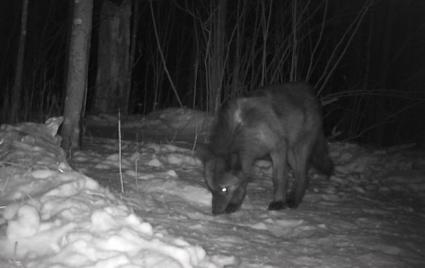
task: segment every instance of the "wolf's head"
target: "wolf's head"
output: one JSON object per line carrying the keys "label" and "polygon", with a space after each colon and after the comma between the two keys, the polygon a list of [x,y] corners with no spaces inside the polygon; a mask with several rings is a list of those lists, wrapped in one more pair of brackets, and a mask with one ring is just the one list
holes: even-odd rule
{"label": "wolf's head", "polygon": [[208,157],[203,157],[205,181],[212,194],[212,213],[215,215],[225,213],[231,213],[237,211],[240,207],[246,194],[247,180],[246,175],[233,163],[235,160],[225,158],[209,154]]}

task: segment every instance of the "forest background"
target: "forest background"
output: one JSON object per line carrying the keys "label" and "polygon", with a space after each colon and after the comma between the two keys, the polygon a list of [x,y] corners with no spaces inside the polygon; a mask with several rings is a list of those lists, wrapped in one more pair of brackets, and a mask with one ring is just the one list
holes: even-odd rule
{"label": "forest background", "polygon": [[[425,12],[425,2],[417,0],[358,1],[336,0],[290,0],[286,1],[226,0],[177,0],[171,1],[93,0],[87,80],[82,114],[145,114],[169,107],[188,107],[213,113],[224,101],[265,85],[300,80],[310,81],[323,103],[327,134],[334,139],[380,145],[390,145],[413,142],[425,144],[425,126],[423,118],[425,114],[425,25],[423,19]],[[64,110],[73,14],[73,1],[63,0],[0,1],[0,123],[27,121],[43,121],[50,116],[62,114]]]}

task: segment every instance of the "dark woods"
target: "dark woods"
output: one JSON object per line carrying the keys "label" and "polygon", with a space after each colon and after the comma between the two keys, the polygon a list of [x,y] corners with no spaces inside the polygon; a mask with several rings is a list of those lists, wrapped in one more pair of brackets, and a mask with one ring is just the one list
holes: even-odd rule
{"label": "dark woods", "polygon": [[[83,110],[87,113],[132,113],[144,114],[171,106],[182,106],[214,112],[222,102],[261,86],[304,79],[313,85],[324,106],[325,132],[335,139],[357,141],[381,145],[389,145],[425,141],[425,126],[421,117],[425,112],[424,98],[425,56],[423,17],[425,13],[425,2],[417,0],[361,1],[321,0],[317,1],[297,0],[284,1],[208,0],[141,1],[129,0],[94,0],[88,76],[88,85]],[[48,116],[63,114],[72,16],[72,0],[28,0],[26,34],[23,42],[21,36],[25,0],[19,1],[1,1],[0,46],[0,122],[33,121],[44,121]],[[22,75],[16,75],[19,65],[22,65]],[[18,56],[24,41],[23,56]]]}

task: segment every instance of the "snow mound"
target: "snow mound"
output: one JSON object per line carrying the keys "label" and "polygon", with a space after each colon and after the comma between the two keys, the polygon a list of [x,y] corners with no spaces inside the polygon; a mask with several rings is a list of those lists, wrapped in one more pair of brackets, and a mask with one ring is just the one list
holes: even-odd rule
{"label": "snow mound", "polygon": [[14,126],[4,125],[0,127],[0,202],[1,206],[0,229],[0,267],[159,267],[219,267],[206,254],[203,248],[192,245],[182,239],[155,232],[150,224],[143,221],[109,191],[101,187],[92,179],[71,169],[67,162],[63,150],[59,147],[60,139],[56,134],[62,118],[52,118],[45,125],[25,123]]}

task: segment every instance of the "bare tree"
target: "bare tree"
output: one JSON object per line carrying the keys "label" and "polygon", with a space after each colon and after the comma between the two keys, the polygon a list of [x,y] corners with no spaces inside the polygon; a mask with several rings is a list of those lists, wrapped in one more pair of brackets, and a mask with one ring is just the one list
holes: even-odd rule
{"label": "bare tree", "polygon": [[63,140],[62,144],[65,150],[68,151],[79,146],[80,142],[80,125],[81,113],[87,85],[87,80],[90,42],[91,38],[92,22],[93,0],[74,1],[72,26],[69,55],[67,81],[66,85],[67,91],[65,102],[64,115],[64,120],[62,134]]}
{"label": "bare tree", "polygon": [[176,88],[169,72],[166,62],[165,57],[160,44],[158,30],[156,24],[156,20],[154,14],[152,3],[152,1],[149,1],[151,14],[153,27],[154,29],[155,38],[157,45],[158,50],[161,60],[165,73],[167,76],[168,80],[175,95],[176,99],[181,107],[183,107],[183,105],[181,101]]}
{"label": "bare tree", "polygon": [[20,108],[22,93],[23,66],[24,62],[25,47],[27,30],[28,8],[29,0],[23,0],[22,4],[21,23],[21,28],[20,32],[19,45],[17,55],[14,83],[11,102],[12,103],[11,110],[11,114],[10,121],[18,121],[18,112]]}
{"label": "bare tree", "polygon": [[[211,40],[209,55],[207,65],[207,75],[208,73],[207,82],[208,88],[207,111],[216,111],[221,103],[221,99],[225,64],[225,51],[226,42],[225,44],[226,33],[225,29],[226,24],[227,0],[217,0],[217,6],[212,5],[211,10],[214,18],[212,21],[212,26]],[[207,52],[208,54],[208,47]]]}
{"label": "bare tree", "polygon": [[94,109],[96,112],[109,113],[115,113],[119,111],[125,114],[128,112],[129,99],[131,86],[131,52],[130,48],[131,40],[130,33],[131,35],[131,0],[116,1],[104,0],[101,5],[100,16],[98,41],[97,62],[96,90],[94,98]]}

